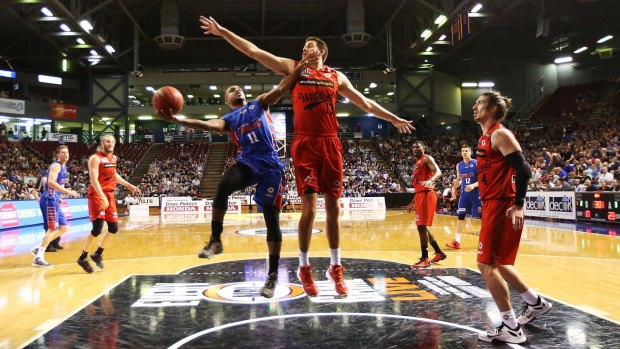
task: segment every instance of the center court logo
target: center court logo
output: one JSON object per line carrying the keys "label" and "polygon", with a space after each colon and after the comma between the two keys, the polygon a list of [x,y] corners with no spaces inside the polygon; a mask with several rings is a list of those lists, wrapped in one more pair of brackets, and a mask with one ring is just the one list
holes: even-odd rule
{"label": "center court logo", "polygon": [[249,282],[238,282],[211,286],[202,293],[203,299],[213,302],[247,304],[269,303],[273,301],[288,301],[306,296],[301,285],[293,284],[289,284],[277,283],[273,298],[268,299],[259,294],[263,285],[263,281],[251,281]]}

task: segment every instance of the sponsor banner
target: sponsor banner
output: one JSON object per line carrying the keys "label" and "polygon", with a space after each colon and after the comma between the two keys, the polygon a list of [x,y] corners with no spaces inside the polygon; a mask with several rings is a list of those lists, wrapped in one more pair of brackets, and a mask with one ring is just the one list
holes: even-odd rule
{"label": "sponsor banner", "polygon": [[139,205],[144,206],[158,207],[159,205],[159,197],[139,197]]}
{"label": "sponsor banner", "polygon": [[172,142],[174,140],[173,136],[165,135],[164,137],[164,141],[167,142]]}
{"label": "sponsor banner", "polygon": [[78,141],[78,136],[74,134],[60,133],[48,133],[47,136],[47,140],[50,141],[62,141],[72,143],[77,143]]}
{"label": "sponsor banner", "polygon": [[25,101],[23,100],[0,98],[0,112],[5,113],[20,114],[24,114],[25,112]]}
{"label": "sponsor banner", "polygon": [[288,196],[288,199],[289,203],[296,205],[301,205],[301,197],[297,196]]}
{"label": "sponsor banner", "polygon": [[[31,225],[37,225],[43,223],[42,215],[38,201],[30,200],[24,201],[0,201],[0,229],[15,228]],[[67,219],[74,219],[88,217],[88,210],[87,199],[64,199],[61,203],[61,207]]]}
{"label": "sponsor banner", "polygon": [[76,119],[77,117],[77,110],[78,106],[76,105],[64,104],[59,104],[53,103],[55,104],[51,104],[51,116],[54,117],[63,118]]}
{"label": "sponsor banner", "polygon": [[197,213],[201,213],[205,211],[205,205],[204,201],[200,200],[167,200],[166,201],[167,197],[162,198],[161,214],[170,214],[179,213],[186,214]]}
{"label": "sponsor banner", "polygon": [[386,212],[385,197],[347,197],[345,198],[341,198],[340,201],[341,210],[348,211],[379,211]]}
{"label": "sponsor banner", "polygon": [[[240,214],[242,209],[241,201],[237,200],[229,199],[228,201],[228,205],[227,214],[231,213],[235,213]],[[210,215],[213,209],[213,200],[209,199],[205,199],[201,201],[205,202],[204,203],[204,212],[206,212]]]}
{"label": "sponsor banner", "polygon": [[[32,225],[0,230],[0,257],[7,255],[25,254],[30,252],[30,249],[41,242],[45,234],[45,230],[42,224]],[[61,235],[61,244],[71,241],[82,240],[88,236],[92,229],[92,224],[89,219],[73,220],[68,222],[69,228],[68,233]]]}
{"label": "sponsor banner", "polygon": [[527,192],[525,202],[525,216],[576,220],[575,192],[552,192]]}
{"label": "sponsor banner", "polygon": [[241,205],[250,205],[251,203],[251,196],[247,195],[231,195],[233,196],[229,196],[229,200],[239,200],[241,203]]}

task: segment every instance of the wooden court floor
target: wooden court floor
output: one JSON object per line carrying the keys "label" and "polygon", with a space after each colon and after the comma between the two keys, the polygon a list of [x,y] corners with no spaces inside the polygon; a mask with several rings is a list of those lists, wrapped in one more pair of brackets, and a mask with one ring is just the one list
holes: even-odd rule
{"label": "wooden court floor", "polygon": [[[0,253],[0,349],[21,347],[40,336],[130,276],[138,274],[175,274],[192,266],[233,260],[267,258],[265,236],[237,235],[238,230],[263,226],[261,215],[256,213],[227,216],[223,239],[225,252],[210,260],[197,258],[197,253],[203,246],[210,233],[210,224],[197,223],[183,224],[161,224],[159,216],[151,216],[149,222],[131,222],[126,218],[121,219],[121,231],[104,253],[106,269],[87,275],[75,262],[81,251],[83,238],[63,243],[66,249],[60,252],[46,254],[46,259],[55,267],[43,269],[31,267],[32,255],[26,251],[19,253]],[[528,284],[546,297],[620,324],[620,304],[616,299],[620,293],[620,239],[614,236],[530,225],[526,225],[516,266]],[[419,258],[419,241],[412,215],[402,211],[388,211],[384,220],[346,220],[342,222],[341,252],[343,257],[374,259],[411,264]],[[446,250],[448,259],[432,267],[466,267],[477,271],[476,262],[478,220],[468,220],[461,250]],[[438,215],[431,230],[441,245],[452,238],[457,222],[456,217]],[[310,257],[328,256],[328,249],[325,235],[322,231],[313,236]],[[284,235],[282,257],[297,257],[297,235]],[[281,228],[296,228],[300,213],[282,213]],[[324,229],[325,223],[318,221],[314,228]],[[33,239],[32,246],[41,238],[40,234]]]}

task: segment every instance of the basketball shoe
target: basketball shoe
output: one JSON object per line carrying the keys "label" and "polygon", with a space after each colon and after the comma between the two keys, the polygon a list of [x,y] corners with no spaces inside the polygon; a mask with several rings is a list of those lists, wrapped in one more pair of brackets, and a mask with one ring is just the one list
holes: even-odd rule
{"label": "basketball shoe", "polygon": [[447,256],[445,253],[439,252],[441,253],[435,253],[434,257],[430,260],[430,263],[436,263],[440,261],[444,260],[448,257]]}
{"label": "basketball shoe", "polygon": [[431,266],[431,263],[428,258],[420,258],[419,262],[416,263],[410,266],[414,269],[425,268],[427,268]]}
{"label": "basketball shoe", "polygon": [[444,245],[447,245],[445,246],[451,249],[461,249],[461,244],[454,239],[453,240],[448,242]]}
{"label": "basketball shoe", "polygon": [[533,321],[538,317],[543,315],[549,312],[553,306],[553,304],[546,301],[546,300],[539,296],[538,301],[536,305],[530,305],[526,303],[523,310],[522,314],[517,318],[517,322],[521,325],[526,325]]}
{"label": "basketball shoe", "polygon": [[297,271],[297,276],[300,281],[305,292],[309,296],[314,296],[318,295],[319,291],[318,287],[316,285],[313,280],[312,275],[312,265],[306,266],[300,266]]}
{"label": "basketball shoe", "polygon": [[340,295],[348,295],[348,288],[343,278],[343,271],[346,270],[342,265],[330,265],[327,270],[326,273],[327,278],[334,283],[336,292]]}
{"label": "basketball shoe", "polygon": [[104,269],[104,267],[102,255],[99,255],[95,253],[90,255],[91,260],[96,264],[99,269]]}
{"label": "basketball shoe", "polygon": [[52,265],[44,260],[42,257],[35,257],[32,263],[32,266],[37,267],[51,267]]}
{"label": "basketball shoe", "polygon": [[503,323],[495,329],[483,333],[479,333],[478,338],[483,341],[489,342],[493,342],[494,340],[501,341],[506,343],[510,343],[517,344],[525,342],[527,339],[524,334],[521,328],[521,325],[517,325],[517,329],[512,329]]}
{"label": "basketball shoe", "polygon": [[85,272],[89,273],[93,273],[94,271],[93,267],[90,265],[89,260],[88,258],[83,258],[85,259],[78,258],[77,263]]}
{"label": "basketball shoe", "polygon": [[199,258],[205,258],[209,259],[218,254],[224,253],[223,252],[223,246],[221,242],[216,242],[212,240],[211,239],[208,243],[199,254]]}
{"label": "basketball shoe", "polygon": [[263,297],[268,298],[272,298],[274,294],[277,283],[277,278],[278,276],[276,272],[272,272],[274,273],[269,274],[266,281],[264,285],[261,289],[260,293]]}

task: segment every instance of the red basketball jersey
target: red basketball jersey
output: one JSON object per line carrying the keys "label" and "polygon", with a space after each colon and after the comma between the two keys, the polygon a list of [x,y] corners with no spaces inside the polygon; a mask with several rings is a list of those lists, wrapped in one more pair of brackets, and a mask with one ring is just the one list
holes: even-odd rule
{"label": "red basketball jersey", "polygon": [[480,137],[477,148],[478,181],[481,200],[502,199],[515,198],[515,170],[510,166],[501,152],[492,149],[491,142],[491,136],[494,131],[504,127],[499,122],[493,126],[484,134]]}
{"label": "red basketball jersey", "polygon": [[424,159],[429,155],[423,154],[421,158],[417,160],[414,166],[412,176],[412,184],[416,192],[428,191],[433,190],[425,187],[420,183],[430,180],[434,173],[424,162]]}
{"label": "red basketball jersey", "polygon": [[[99,172],[98,179],[102,189],[105,192],[111,192],[115,190],[117,185],[116,177],[116,173],[117,159],[115,155],[108,156],[102,152],[98,152],[94,154],[100,158]],[[95,192],[94,188],[90,185],[89,191]]]}
{"label": "red basketball jersey", "polygon": [[[295,134],[313,136],[337,136],[338,128],[338,124],[335,110],[337,98],[337,92],[339,86],[337,72],[327,66],[323,66],[319,71],[313,68],[307,68],[302,71],[299,79],[291,90],[291,94],[294,112],[294,124]],[[299,63],[295,61],[295,66]]]}

